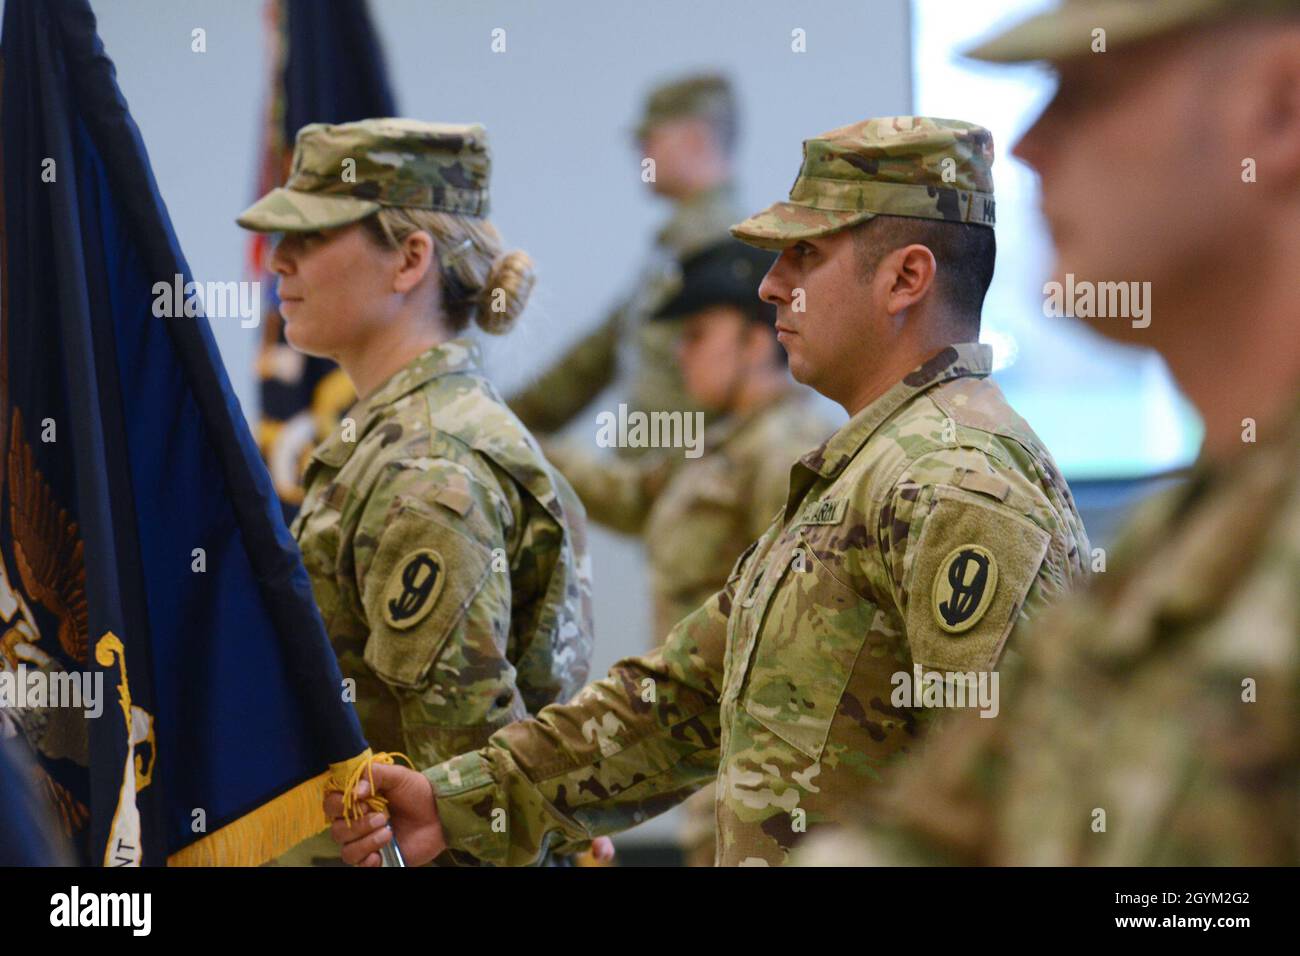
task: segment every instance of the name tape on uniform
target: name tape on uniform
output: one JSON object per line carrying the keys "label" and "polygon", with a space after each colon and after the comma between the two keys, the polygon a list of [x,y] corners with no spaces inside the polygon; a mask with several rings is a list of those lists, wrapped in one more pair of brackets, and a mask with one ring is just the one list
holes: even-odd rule
{"label": "name tape on uniform", "polygon": [[848,501],[846,497],[834,499],[826,499],[815,502],[806,507],[799,521],[800,525],[830,525],[839,524],[843,519],[847,509]]}

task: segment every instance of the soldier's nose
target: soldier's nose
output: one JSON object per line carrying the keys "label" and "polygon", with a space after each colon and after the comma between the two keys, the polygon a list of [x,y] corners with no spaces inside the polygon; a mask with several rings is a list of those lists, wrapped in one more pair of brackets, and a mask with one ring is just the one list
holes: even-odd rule
{"label": "soldier's nose", "polygon": [[783,252],[776,262],[771,266],[761,282],[758,291],[760,299],[769,304],[778,305],[787,302],[789,298],[789,285],[780,274],[781,266],[786,254]]}
{"label": "soldier's nose", "polygon": [[292,269],[291,261],[285,253],[283,242],[277,242],[274,246],[269,257],[268,266],[272,273],[282,276],[289,274]]}
{"label": "soldier's nose", "polygon": [[1021,137],[1012,150],[1012,154],[1041,175],[1051,150],[1052,138],[1049,128],[1051,122],[1050,105]]}

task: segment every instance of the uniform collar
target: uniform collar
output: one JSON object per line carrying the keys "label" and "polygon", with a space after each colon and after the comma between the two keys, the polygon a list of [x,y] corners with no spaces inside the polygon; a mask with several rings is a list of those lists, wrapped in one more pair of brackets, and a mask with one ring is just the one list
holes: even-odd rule
{"label": "uniform collar", "polygon": [[680,258],[701,246],[718,240],[737,218],[734,189],[731,183],[725,183],[676,204],[672,216],[659,232],[657,238],[658,243]]}
{"label": "uniform collar", "polygon": [[801,458],[798,464],[826,479],[834,478],[882,424],[915,397],[933,386],[955,379],[968,376],[985,377],[992,372],[992,348],[978,343],[961,343],[946,347],[856,414],[822,445]]}
{"label": "uniform collar", "polygon": [[[342,467],[365,436],[382,415],[385,408],[436,378],[447,374],[476,373],[481,369],[481,355],[478,343],[468,337],[452,339],[437,345],[422,353],[395,373],[377,390],[354,406],[326,440],[313,453],[312,458],[332,467]],[[352,420],[355,432],[349,441],[344,439],[344,423]]]}

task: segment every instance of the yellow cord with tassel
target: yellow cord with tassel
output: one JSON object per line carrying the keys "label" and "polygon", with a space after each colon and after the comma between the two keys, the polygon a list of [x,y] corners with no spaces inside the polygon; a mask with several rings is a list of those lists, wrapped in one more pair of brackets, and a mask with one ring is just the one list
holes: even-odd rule
{"label": "yellow cord with tassel", "polygon": [[[384,752],[379,754],[369,753],[352,765],[345,781],[341,787],[332,779],[327,788],[330,792],[342,792],[344,802],[344,821],[349,824],[360,820],[366,813],[377,812],[387,815],[388,803],[386,799],[378,795],[374,782],[373,764],[394,765],[399,759],[414,770],[414,764],[405,754],[394,752]],[[370,795],[363,801],[356,796],[356,787],[364,776],[370,786]]]}

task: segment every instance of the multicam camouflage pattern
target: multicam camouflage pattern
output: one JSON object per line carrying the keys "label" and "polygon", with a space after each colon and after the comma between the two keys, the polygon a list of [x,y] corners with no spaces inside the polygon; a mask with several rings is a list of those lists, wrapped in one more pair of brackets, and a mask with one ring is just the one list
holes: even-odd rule
{"label": "multicam camouflage pattern", "polygon": [[[487,747],[425,771],[435,787],[444,831],[452,847],[490,862],[530,863],[550,841],[577,841],[629,827],[675,804],[716,775],[719,864],[780,864],[804,834],[858,816],[861,797],[894,774],[894,765],[919,738],[932,715],[891,704],[892,676],[917,664],[945,669],[980,670],[994,666],[1011,627],[1084,576],[1088,543],[1070,493],[1047,451],[987,378],[992,358],[987,346],[965,344],[947,348],[867,407],[793,468],[786,510],[739,560],[723,589],[674,628],[661,649],[623,662],[572,700],[497,733]],[[1001,570],[991,606],[976,626],[956,637],[943,631],[930,613],[931,578],[942,557],[963,544],[976,544],[996,555]],[[505,809],[506,832],[492,831],[492,809]]]}
{"label": "multicam camouflage pattern", "polygon": [[687,117],[723,118],[736,112],[735,96],[729,81],[725,76],[715,74],[697,74],[658,86],[647,99],[643,116],[636,128],[635,135],[638,140],[643,139],[653,127],[667,121]]}
{"label": "multicam camouflage pattern", "polygon": [[804,160],[787,202],[779,202],[731,228],[734,237],[761,248],[781,249],[805,239],[823,236],[882,215],[920,218],[993,227],[995,220],[992,168],[994,149],[990,131],[964,121],[917,117],[874,118],[835,129],[803,142]]}
{"label": "multicam camouflage pattern", "polygon": [[[355,682],[355,703],[365,734],[375,751],[402,751],[422,768],[484,744],[496,729],[571,696],[586,679],[592,646],[590,585],[583,509],[567,483],[547,465],[534,440],[512,416],[481,372],[477,344],[456,338],[422,354],[351,411],[331,437],[314,452],[306,474],[304,506],[292,525],[344,678]],[[422,554],[437,566],[432,587],[418,591],[430,568]],[[402,601],[417,613],[395,619]],[[414,559],[419,573],[406,574]]]}
{"label": "multicam camouflage pattern", "polygon": [[[737,217],[737,209],[729,186],[698,195],[678,205],[667,225],[660,231],[648,261],[630,292],[594,331],[582,338],[534,382],[508,399],[510,406],[528,428],[545,434],[562,429],[612,383],[622,370],[631,374],[626,401],[631,411],[700,411],[685,390],[676,358],[676,348],[685,320],[649,318],[680,289],[681,278],[680,260],[727,236],[727,228]],[[643,448],[619,448],[621,456],[637,457]]]}
{"label": "multicam camouflage pattern", "polygon": [[1236,15],[1291,13],[1300,12],[1300,0],[1143,0],[1067,0],[1058,7],[1030,18],[983,42],[966,53],[970,57],[993,62],[1056,61],[1094,54],[1094,30],[1104,29],[1107,50],[1151,38],[1199,23]]}
{"label": "multicam camouflage pattern", "polygon": [[[655,646],[680,621],[724,587],[737,557],[765,530],[785,505],[791,464],[833,430],[800,388],[793,387],[745,415],[720,418],[705,431],[702,459],[683,462],[680,451],[648,455],[634,462],[595,456],[568,443],[545,443],[547,457],[571,483],[593,520],[627,534],[641,535],[645,541],[650,571]],[[678,844],[688,865],[711,866],[715,856],[714,791],[709,785],[684,803]]]}
{"label": "multicam camouflage pattern", "polygon": [[1178,866],[1296,865],[1300,860],[1300,586],[1300,414],[1300,407],[1274,442],[1245,447],[1235,463],[1216,470],[1202,465],[1185,484],[1140,507],[1092,588],[1065,601],[1030,627],[1020,672],[1004,694],[1007,703],[997,720],[957,720],[913,763],[873,816],[892,821],[818,851],[810,863],[965,862],[999,864]]}
{"label": "multicam camouflage pattern", "polygon": [[443,124],[396,118],[382,118],[335,125],[310,123],[297,133],[289,180],[284,187],[275,188],[236,219],[243,228],[264,232],[312,231],[337,227],[360,220],[386,206],[436,210],[478,218],[488,214],[490,162],[486,131],[481,125]]}

